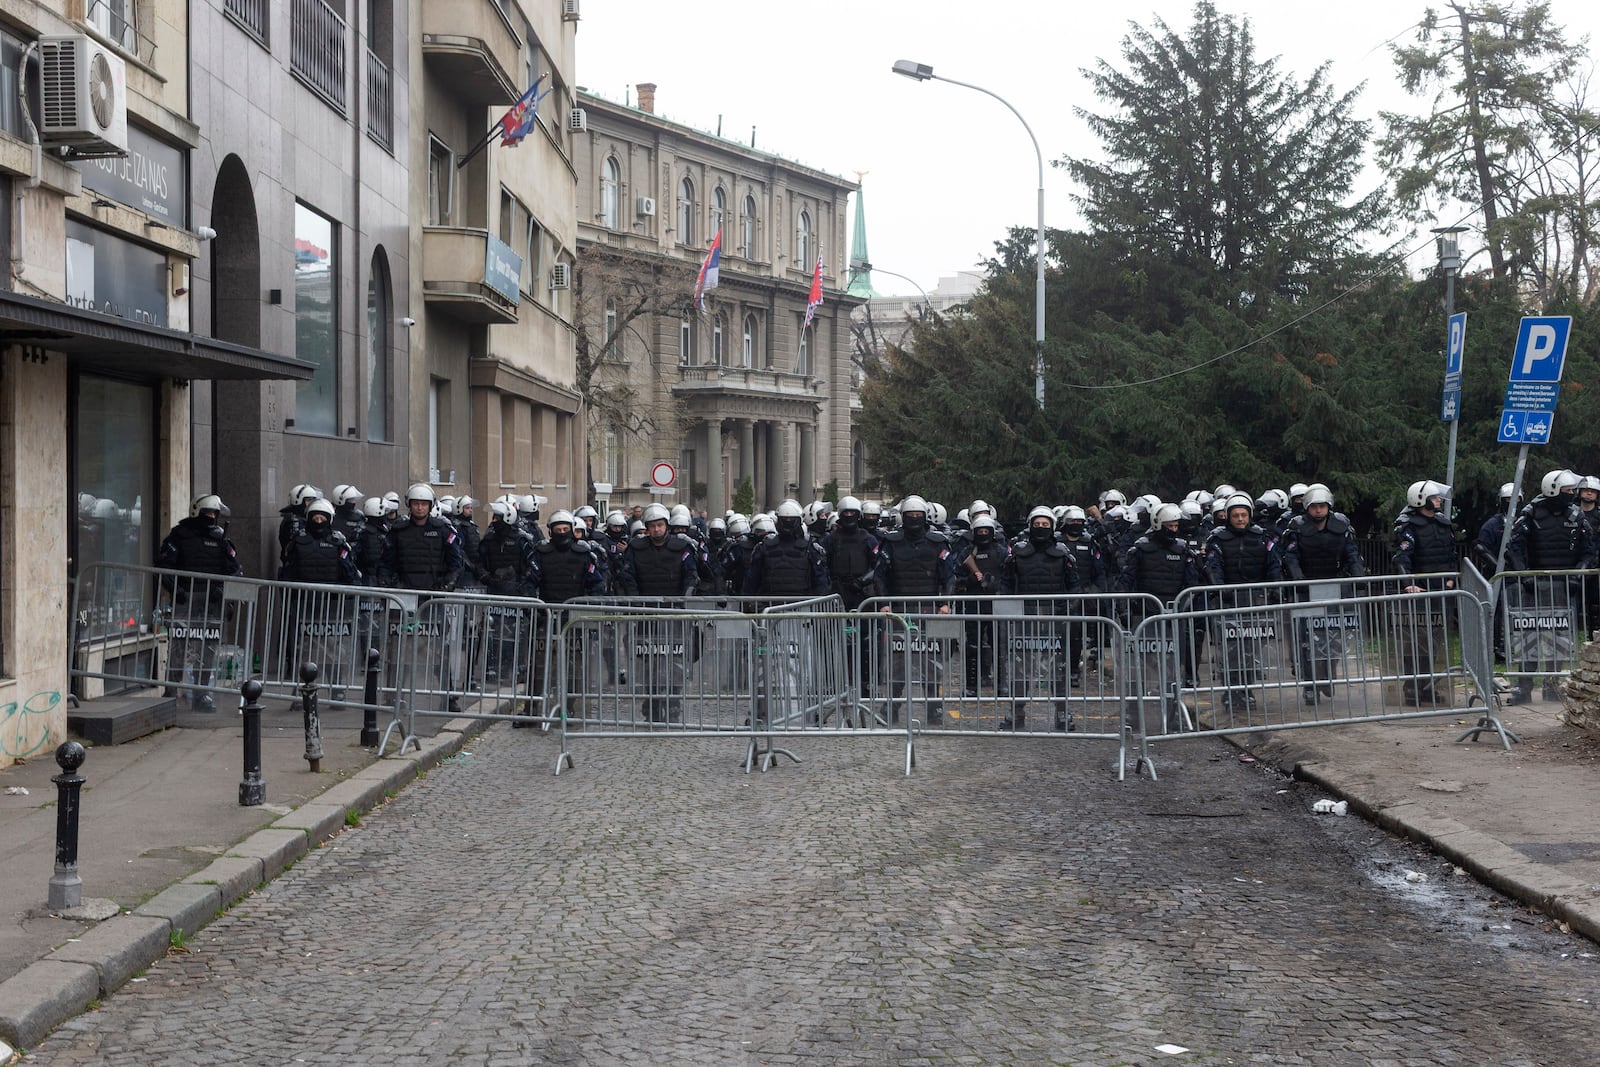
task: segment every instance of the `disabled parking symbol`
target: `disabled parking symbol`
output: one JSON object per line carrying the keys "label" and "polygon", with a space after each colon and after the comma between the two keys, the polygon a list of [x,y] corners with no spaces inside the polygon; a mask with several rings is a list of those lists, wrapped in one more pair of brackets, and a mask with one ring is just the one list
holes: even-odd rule
{"label": "disabled parking symbol", "polygon": [[1527,413],[1507,410],[1503,410],[1497,439],[1497,443],[1526,443],[1524,438],[1525,422]]}

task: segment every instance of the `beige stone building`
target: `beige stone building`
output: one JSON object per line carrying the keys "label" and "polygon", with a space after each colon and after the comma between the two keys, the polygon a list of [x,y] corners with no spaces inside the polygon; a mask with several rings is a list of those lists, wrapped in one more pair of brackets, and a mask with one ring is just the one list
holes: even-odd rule
{"label": "beige stone building", "polygon": [[[579,376],[589,373],[589,472],[597,495],[624,506],[660,499],[720,513],[748,477],[757,507],[771,507],[788,495],[809,502],[830,479],[849,493],[851,472],[849,314],[857,300],[845,294],[847,200],[855,184],[740,142],[691,128],[655,113],[655,85],[640,84],[636,107],[580,90],[576,97],[587,128],[575,141],[582,344]],[[697,312],[690,305],[696,274],[720,229],[720,283]],[[823,262],[824,301],[809,328],[801,329],[817,259]],[[662,461],[676,466],[676,483],[671,494],[651,493],[651,471]]]}
{"label": "beige stone building", "polygon": [[[555,508],[583,501],[583,425],[574,375],[573,274],[578,236],[574,210],[578,174],[572,125],[575,21],[560,0],[413,0],[413,68],[419,71],[418,91],[412,93],[410,214],[413,222],[412,293],[421,298],[411,329],[410,410],[412,473],[444,492],[487,500],[506,492],[544,496]],[[536,126],[515,148],[496,143],[471,156],[486,131],[542,75]]]}

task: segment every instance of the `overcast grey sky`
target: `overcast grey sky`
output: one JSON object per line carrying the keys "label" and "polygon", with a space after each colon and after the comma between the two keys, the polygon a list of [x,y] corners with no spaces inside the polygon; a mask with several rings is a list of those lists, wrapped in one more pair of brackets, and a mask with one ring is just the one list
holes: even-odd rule
{"label": "overcast grey sky", "polygon": [[[1080,72],[1102,57],[1117,63],[1129,20],[1151,27],[1157,15],[1179,31],[1187,26],[1193,3],[1153,0],[1108,4],[1066,0],[807,0],[785,5],[765,0],[584,0],[577,38],[577,83],[619,102],[636,82],[657,82],[657,113],[695,127],[747,141],[754,125],[759,147],[848,178],[862,170],[871,261],[932,289],[940,276],[975,268],[1008,226],[1035,224],[1038,165],[1021,123],[998,102],[969,89],[936,81],[919,83],[889,73],[894,60],[905,58],[931,65],[937,73],[985,87],[1013,104],[1032,128],[1045,160],[1045,214],[1047,227],[1077,226],[1069,178],[1048,163],[1065,155],[1097,155],[1099,146],[1072,111],[1073,105],[1099,109]],[[1260,57],[1281,56],[1284,67],[1301,79],[1324,60],[1339,91],[1366,82],[1357,113],[1375,119],[1379,110],[1426,110],[1426,103],[1401,92],[1387,44],[1410,38],[1427,5],[1415,0],[1345,0],[1341,4],[1219,0],[1219,10],[1250,18]],[[1600,5],[1590,0],[1552,0],[1553,15],[1574,37],[1600,38]],[[912,288],[897,278],[877,276],[879,291],[909,293]],[[1415,260],[1432,261],[1431,247]]]}

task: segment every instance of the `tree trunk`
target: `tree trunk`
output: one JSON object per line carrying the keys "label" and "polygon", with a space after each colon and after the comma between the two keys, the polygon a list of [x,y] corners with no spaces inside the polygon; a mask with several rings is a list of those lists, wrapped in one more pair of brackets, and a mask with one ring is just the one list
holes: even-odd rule
{"label": "tree trunk", "polygon": [[1508,271],[1500,236],[1496,231],[1498,218],[1496,192],[1483,133],[1477,76],[1472,59],[1470,19],[1468,12],[1458,4],[1450,3],[1451,8],[1457,13],[1460,23],[1465,92],[1468,109],[1475,168],[1479,181],[1481,204],[1485,220],[1485,230],[1493,275],[1496,280],[1504,280]]}

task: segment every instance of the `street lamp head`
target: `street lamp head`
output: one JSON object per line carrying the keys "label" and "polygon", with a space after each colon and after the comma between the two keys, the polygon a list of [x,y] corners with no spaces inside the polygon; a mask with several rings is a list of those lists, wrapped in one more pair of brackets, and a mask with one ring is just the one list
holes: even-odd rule
{"label": "street lamp head", "polygon": [[935,77],[931,65],[921,64],[908,60],[898,60],[893,64],[892,72],[918,81],[925,81]]}

